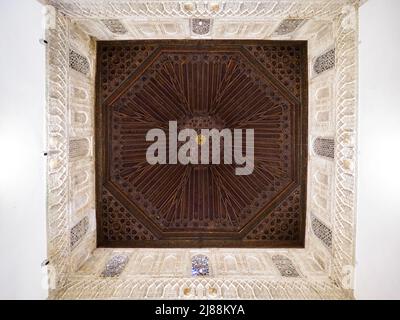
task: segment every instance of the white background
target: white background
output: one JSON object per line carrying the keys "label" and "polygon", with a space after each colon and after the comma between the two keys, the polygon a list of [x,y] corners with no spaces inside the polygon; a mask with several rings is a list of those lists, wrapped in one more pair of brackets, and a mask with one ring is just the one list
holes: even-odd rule
{"label": "white background", "polygon": [[0,298],[40,299],[46,297],[46,293],[41,286],[42,276],[41,263],[46,256],[45,191],[45,167],[43,151],[45,96],[45,50],[38,40],[43,36],[41,5],[35,0],[0,0],[0,41],[1,45],[0,70]]}
{"label": "white background", "polygon": [[358,207],[356,245],[356,273],[355,294],[357,299],[400,299],[400,136],[400,0],[370,0],[360,8],[360,59],[359,86],[360,90],[359,111]]}
{"label": "white background", "polygon": [[[43,37],[41,6],[34,0],[0,0],[0,29],[1,37],[0,82],[0,279],[0,298],[42,299],[47,295],[41,285],[43,274],[40,265],[46,254],[45,203],[45,172],[43,152],[45,96],[45,75],[44,48],[39,43],[39,38]],[[398,16],[400,9],[400,0],[370,0],[360,9],[360,95],[359,118],[359,172],[357,229],[355,294],[357,299],[392,298],[400,299],[400,88],[400,20]]]}

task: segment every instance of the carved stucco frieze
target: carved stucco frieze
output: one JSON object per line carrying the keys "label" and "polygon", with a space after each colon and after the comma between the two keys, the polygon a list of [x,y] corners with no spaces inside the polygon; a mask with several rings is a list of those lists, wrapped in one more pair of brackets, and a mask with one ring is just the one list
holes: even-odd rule
{"label": "carved stucco frieze", "polygon": [[[310,67],[322,52],[335,48],[335,68],[318,74],[310,72],[310,118],[311,131],[317,137],[327,130],[335,142],[334,159],[317,158],[310,152],[311,172],[320,172],[318,178],[329,175],[329,181],[318,188],[309,188],[308,201],[320,192],[322,196],[329,197],[329,205],[322,211],[317,210],[319,202],[313,207],[315,216],[322,221],[328,221],[331,232],[331,251],[316,236],[306,235],[306,249],[286,250],[300,276],[286,281],[274,266],[270,251],[253,251],[205,253],[201,251],[168,254],[163,250],[148,250],[147,255],[140,257],[141,251],[137,251],[131,256],[120,276],[110,281],[100,276],[111,253],[103,249],[95,249],[94,193],[93,130],[93,112],[94,60],[93,41],[86,35],[88,22],[103,25],[97,31],[104,37],[112,37],[100,19],[140,18],[136,25],[126,24],[130,38],[145,38],[148,25],[142,18],[165,18],[161,23],[150,22],[155,31],[178,38],[188,37],[188,18],[194,17],[202,7],[196,3],[189,12],[180,1],[149,1],[143,10],[139,2],[126,6],[129,1],[117,1],[109,8],[104,0],[91,7],[90,1],[49,1],[58,9],[58,13],[48,10],[47,37],[47,117],[48,139],[47,191],[48,199],[48,246],[51,276],[57,278],[50,297],[67,298],[81,297],[92,298],[189,298],[350,298],[352,288],[351,277],[347,277],[354,266],[354,222],[356,165],[357,73],[358,1],[353,1],[354,6],[348,6],[348,1],[294,1],[264,1],[238,6],[239,0],[213,11],[206,11],[213,20],[216,33],[225,19],[236,18],[230,30],[225,28],[218,38],[232,38],[231,29],[241,38],[252,37],[252,32],[259,38],[268,39],[282,20],[289,17],[308,20],[294,36],[300,39],[309,39]],[[191,278],[191,257],[196,253],[208,255],[212,275],[206,278]],[[78,245],[71,249],[70,236],[72,228],[87,216],[89,228]],[[89,59],[89,71],[85,74],[70,68],[70,49]],[[167,273],[168,266],[178,262],[183,266]],[[135,269],[135,277],[125,278],[123,274]],[[84,273],[91,265],[98,269],[97,273]],[[250,268],[254,271],[248,279],[242,277]],[[259,27],[256,17],[262,17],[265,22]],[[142,266],[152,266],[144,270],[136,263],[139,258]],[[313,171],[313,161],[319,165]],[[326,19],[323,23],[312,18]],[[135,29],[140,24],[143,32]],[[311,212],[306,212],[310,223]],[[325,228],[322,236],[328,236]],[[74,142],[83,139],[88,142]]]}

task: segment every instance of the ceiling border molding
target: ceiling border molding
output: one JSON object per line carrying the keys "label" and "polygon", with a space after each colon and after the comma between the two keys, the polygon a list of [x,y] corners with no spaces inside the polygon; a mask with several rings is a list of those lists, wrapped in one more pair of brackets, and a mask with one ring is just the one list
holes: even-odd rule
{"label": "ceiling border molding", "polygon": [[183,1],[169,0],[165,1],[155,0],[140,1],[124,0],[47,0],[48,4],[54,6],[61,12],[71,18],[102,18],[100,19],[144,17],[149,18],[173,17],[176,18],[244,18],[257,17],[280,18],[286,17],[295,18],[311,18],[316,17],[328,19],[337,16],[340,12],[342,7],[347,5],[359,7],[361,0],[280,0],[248,1],[228,0],[212,2],[202,1]]}

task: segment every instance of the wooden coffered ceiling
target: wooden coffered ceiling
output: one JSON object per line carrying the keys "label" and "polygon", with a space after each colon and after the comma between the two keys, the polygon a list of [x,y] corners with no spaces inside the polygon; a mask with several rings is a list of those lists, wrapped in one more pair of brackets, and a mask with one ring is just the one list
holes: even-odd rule
{"label": "wooden coffered ceiling", "polygon": [[[216,246],[221,247],[300,247],[304,245],[305,222],[307,147],[307,42],[251,41],[206,41],[159,40],[144,41],[99,42],[97,52],[97,122],[97,227],[99,245],[109,247],[188,247]],[[226,128],[255,129],[254,170],[250,175],[235,176],[235,165],[223,164],[188,164],[150,165],[146,160],[146,150],[151,143],[145,140],[147,131],[156,127],[168,131],[168,121],[177,121],[179,128],[205,129]]]}

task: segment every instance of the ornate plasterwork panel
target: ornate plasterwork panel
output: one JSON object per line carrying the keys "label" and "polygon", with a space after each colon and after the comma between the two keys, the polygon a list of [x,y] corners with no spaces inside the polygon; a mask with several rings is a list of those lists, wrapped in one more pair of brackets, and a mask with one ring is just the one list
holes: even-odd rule
{"label": "ornate plasterwork panel", "polygon": [[128,31],[124,25],[120,20],[116,19],[103,19],[105,20],[101,20],[101,21],[107,28],[111,33],[116,34],[126,34]]}
{"label": "ornate plasterwork panel", "polygon": [[313,142],[313,150],[316,155],[327,158],[333,159],[334,157],[334,140],[333,138],[325,137],[317,137]]}
{"label": "ornate plasterwork panel", "polygon": [[[65,299],[93,299],[116,298],[145,299],[145,298],[166,299],[285,299],[289,298],[302,299],[336,299],[343,298],[343,292],[336,286],[332,284],[318,262],[318,258],[305,258],[301,252],[286,250],[242,249],[166,249],[162,250],[150,249],[97,249],[83,267],[71,276],[70,280],[59,297]],[[201,275],[197,273],[198,267],[204,268],[208,262],[209,270]],[[192,273],[195,265],[196,274]]]}
{"label": "ornate plasterwork panel", "polygon": [[203,36],[209,34],[211,30],[212,26],[212,20],[210,19],[203,19],[197,18],[193,18],[190,20],[191,30],[192,34],[197,35]]}
{"label": "ornate plasterwork panel", "polygon": [[47,173],[47,191],[48,205],[47,209],[48,241],[48,254],[52,269],[49,269],[50,276],[56,277],[53,289],[62,287],[66,282],[70,264],[70,247],[69,200],[68,143],[67,124],[68,112],[67,108],[68,102],[68,84],[69,49],[67,45],[68,19],[61,16],[56,16],[54,30],[47,32],[48,49],[47,54],[47,128],[48,144]]}
{"label": "ornate plasterwork panel", "polygon": [[208,276],[210,271],[209,268],[209,260],[208,256],[201,254],[197,254],[199,255],[196,255],[191,258],[192,264],[192,275],[197,276]]}
{"label": "ornate plasterwork panel", "polygon": [[[155,0],[143,1],[121,0],[101,0],[94,2],[90,0],[48,0],[46,1],[80,23],[86,32],[100,40],[191,38],[234,38],[263,39],[270,38],[290,39],[305,36],[306,32],[299,31],[312,28],[321,23],[328,22],[340,14],[343,7],[347,5],[357,5],[359,0],[278,0],[248,1],[228,0],[215,2],[199,1],[179,1],[171,0],[163,1]],[[193,32],[193,21],[205,23],[196,27],[201,33]]]}
{"label": "ornate plasterwork panel", "polygon": [[107,262],[103,271],[101,274],[102,277],[115,277],[120,275],[123,271],[125,267],[129,260],[129,256],[125,254],[118,254],[113,256],[107,261]]}
{"label": "ornate plasterwork panel", "polygon": [[280,22],[280,23],[274,32],[274,35],[279,36],[287,35],[292,33],[299,29],[305,22],[305,20],[303,19],[285,19]]}
{"label": "ornate plasterwork panel", "polygon": [[184,1],[168,0],[164,1],[156,0],[139,1],[127,0],[47,0],[49,4],[54,6],[71,17],[78,18],[92,18],[96,19],[110,17],[116,18],[129,17],[144,17],[148,18],[155,17],[203,17],[230,18],[267,17],[271,19],[276,18],[302,18],[306,17],[311,18],[316,17],[324,19],[332,19],[338,16],[341,12],[343,6],[350,5],[357,5],[360,0],[275,0],[253,1],[224,0],[217,3],[206,1]]}
{"label": "ornate plasterwork panel", "polygon": [[93,131],[94,81],[94,67],[93,41],[77,27],[72,25],[69,19],[61,15],[49,17],[51,28],[48,28],[46,35],[48,43],[47,52],[47,89],[48,175],[47,183],[48,213],[48,254],[50,262],[49,271],[52,285],[51,289],[56,289],[64,284],[69,274],[77,270],[90,255],[95,246],[94,185]]}
{"label": "ornate plasterwork panel", "polygon": [[[58,12],[49,7],[47,11],[47,49],[48,189],[48,228],[49,272],[52,283],[51,297],[68,298],[178,298],[187,299],[210,298],[302,298],[348,298],[352,296],[352,275],[354,263],[354,223],[356,163],[357,79],[358,1],[333,0],[239,1],[223,1],[219,7],[212,7],[204,2],[193,1],[191,6],[179,1],[146,1],[146,6],[142,2],[125,0],[95,1],[50,0]],[[93,138],[93,44],[88,35],[101,40],[164,38],[191,38],[189,18],[212,18],[214,23],[209,38],[277,39],[272,35],[283,19],[306,19],[305,23],[292,33],[278,38],[309,40],[309,66],[313,65],[317,58],[335,47],[335,66],[317,75],[310,66],[309,85],[310,98],[309,113],[309,174],[306,248],[300,251],[290,250],[278,254],[287,254],[301,277],[283,278],[270,258],[274,252],[267,251],[267,257],[252,256],[252,252],[217,252],[215,258],[208,252],[191,252],[186,248],[186,258],[180,258],[187,276],[181,276],[179,270],[167,271],[173,260],[163,249],[152,252],[142,261],[145,266],[156,260],[156,267],[146,270],[136,266],[131,256],[120,276],[102,278],[101,273],[114,252],[99,254],[95,247]],[[191,277],[191,254],[205,254],[209,257],[210,277]],[[334,159],[327,159],[314,153],[311,147],[317,137],[334,138]],[[90,65],[90,73],[86,76],[69,67],[70,48],[86,57]],[[90,227],[76,247],[71,247],[71,231],[87,215]],[[330,249],[320,240],[330,233],[325,227],[322,233],[312,231],[312,216],[316,218],[332,231],[332,240]],[[101,22],[106,19],[118,19],[128,31],[124,34],[114,33]],[[255,271],[247,277],[241,262],[253,261]],[[326,211],[318,209],[325,202],[319,200],[310,207],[314,195],[329,199]],[[123,278],[132,263],[136,276]],[[317,188],[312,188],[310,175],[318,178]],[[69,139],[81,141],[73,142],[70,155]]]}
{"label": "ornate plasterwork panel", "polygon": [[313,70],[316,74],[320,74],[335,67],[335,49],[333,48],[322,54],[315,59],[313,66]]}

